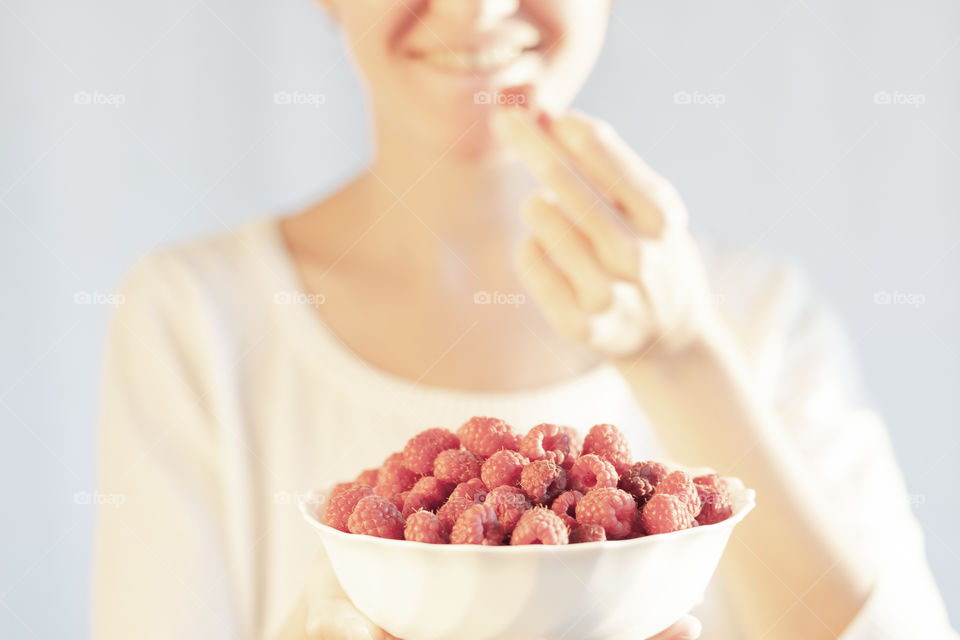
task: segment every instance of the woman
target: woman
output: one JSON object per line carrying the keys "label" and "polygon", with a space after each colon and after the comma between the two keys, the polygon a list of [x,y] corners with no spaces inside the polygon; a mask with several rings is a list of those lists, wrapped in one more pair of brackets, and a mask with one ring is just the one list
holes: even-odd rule
{"label": "woman", "polygon": [[[294,217],[252,223],[230,234],[150,255],[135,268],[124,288],[126,303],[114,316],[104,383],[101,465],[102,491],[126,494],[124,507],[101,509],[97,534],[94,625],[96,638],[331,638],[382,637],[339,593],[322,553],[310,564],[318,542],[286,499],[292,492],[341,480],[378,463],[419,429],[440,424],[453,429],[472,414],[495,414],[522,429],[546,420],[586,427],[608,421],[629,432],[635,453],[711,466],[758,489],[760,506],[737,528],[711,589],[696,612],[709,638],[953,638],[883,426],[855,399],[842,336],[793,271],[764,258],[691,240],[680,196],[603,123],[565,111],[598,57],[608,17],[609,0],[324,0],[367,84],[378,146],[373,162],[354,182]],[[697,637],[701,623],[685,618],[658,638]]]}

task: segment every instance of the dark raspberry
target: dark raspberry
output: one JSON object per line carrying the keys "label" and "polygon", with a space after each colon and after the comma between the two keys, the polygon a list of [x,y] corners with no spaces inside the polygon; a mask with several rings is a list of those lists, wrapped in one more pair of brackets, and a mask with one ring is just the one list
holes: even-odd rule
{"label": "dark raspberry", "polygon": [[570,544],[590,542],[599,542],[606,541],[606,535],[603,526],[592,524],[576,525],[570,532],[569,537]]}

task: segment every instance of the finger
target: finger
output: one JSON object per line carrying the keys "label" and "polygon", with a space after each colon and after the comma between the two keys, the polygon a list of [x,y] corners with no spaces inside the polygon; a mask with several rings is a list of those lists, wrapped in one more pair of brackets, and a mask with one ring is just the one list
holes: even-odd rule
{"label": "finger", "polygon": [[578,341],[585,340],[587,335],[587,315],[580,307],[570,283],[551,261],[549,256],[536,238],[527,238],[521,244],[518,251],[517,262],[518,275],[538,304],[550,324],[561,334]]}
{"label": "finger", "polygon": [[600,264],[589,240],[581,230],[577,228],[557,206],[540,195],[534,195],[526,200],[521,209],[522,216],[556,265],[570,281],[581,307],[590,312],[601,311],[611,304],[611,280]]}
{"label": "finger", "polygon": [[672,184],[645,163],[608,123],[577,113],[572,113],[553,123],[551,130],[564,148],[578,163],[600,192],[604,194],[628,217],[639,233],[648,236],[659,236],[665,225],[686,225],[686,211],[682,201]]}
{"label": "finger", "polygon": [[603,266],[612,274],[624,279],[636,278],[636,258],[626,233],[631,231],[622,221],[617,221],[618,214],[612,210],[612,206],[593,190],[588,181],[576,170],[574,161],[568,157],[564,149],[525,113],[504,109],[497,112],[497,128],[505,140],[515,149],[534,175],[556,194],[561,204],[570,214],[571,219],[590,239]]}
{"label": "finger", "polygon": [[702,626],[699,620],[693,616],[685,615],[679,620],[667,629],[648,639],[649,640],[694,640],[700,637],[702,630]]}

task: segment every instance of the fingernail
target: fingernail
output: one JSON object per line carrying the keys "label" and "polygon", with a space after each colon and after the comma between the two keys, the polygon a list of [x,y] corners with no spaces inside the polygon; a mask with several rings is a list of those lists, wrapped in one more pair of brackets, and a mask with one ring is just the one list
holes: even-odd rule
{"label": "fingernail", "polygon": [[685,628],[681,629],[677,638],[685,640],[695,640],[700,637],[702,630],[702,623],[696,617],[690,616],[684,616],[683,620]]}

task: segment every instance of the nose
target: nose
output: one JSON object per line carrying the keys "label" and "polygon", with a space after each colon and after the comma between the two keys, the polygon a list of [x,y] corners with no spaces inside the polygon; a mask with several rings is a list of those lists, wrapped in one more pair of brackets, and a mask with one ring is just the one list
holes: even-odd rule
{"label": "nose", "polygon": [[431,0],[430,7],[433,12],[446,18],[460,22],[467,22],[480,25],[493,24],[516,13],[518,9],[519,0]]}

